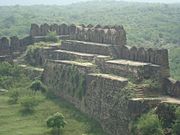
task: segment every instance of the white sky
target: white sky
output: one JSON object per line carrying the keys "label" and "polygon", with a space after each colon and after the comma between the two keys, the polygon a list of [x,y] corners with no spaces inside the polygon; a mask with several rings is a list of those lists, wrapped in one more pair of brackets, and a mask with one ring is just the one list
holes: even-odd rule
{"label": "white sky", "polygon": [[[31,5],[43,4],[48,5],[61,5],[73,3],[85,1],[89,1],[87,0],[0,0],[0,4],[1,6],[6,5]],[[125,1],[140,2],[154,2],[169,3],[176,3],[176,2],[180,3],[180,0],[118,0],[121,1]]]}

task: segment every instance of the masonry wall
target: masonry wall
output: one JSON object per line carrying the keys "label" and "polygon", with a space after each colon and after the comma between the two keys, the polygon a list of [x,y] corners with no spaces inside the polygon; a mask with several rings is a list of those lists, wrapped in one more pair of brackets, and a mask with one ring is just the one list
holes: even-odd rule
{"label": "masonry wall", "polygon": [[29,36],[22,39],[17,38],[19,37],[14,36],[9,38],[5,37],[2,37],[0,40],[0,55],[8,55],[14,52],[19,51],[17,52],[21,51],[24,51],[27,45],[29,45],[33,43],[32,38]]}
{"label": "masonry wall", "polygon": [[167,94],[174,97],[178,97],[179,99],[180,95],[180,81],[175,80],[171,78],[165,78],[164,83],[164,89],[165,89]]}
{"label": "masonry wall", "polygon": [[63,63],[60,61],[48,61],[45,67],[43,74],[43,82],[48,86],[49,90],[53,92],[58,96],[73,104],[76,108],[85,113],[90,117],[91,117],[99,122],[104,130],[106,132],[110,135],[129,135],[129,125],[130,121],[136,118],[150,109],[159,103],[161,101],[133,101],[128,99],[130,92],[128,88],[128,82],[126,79],[113,77],[105,74],[95,74],[96,70],[95,66],[76,65],[68,63]]}
{"label": "masonry wall", "polygon": [[79,26],[72,24],[73,25],[61,24],[62,25],[55,24],[49,25],[45,23],[45,24],[40,25],[34,24],[31,25],[30,35],[33,37],[40,36],[45,36],[51,31],[53,31],[57,33],[57,35],[70,35],[70,39],[84,41],[92,42],[101,43],[111,44],[118,45],[122,46],[126,44],[126,33],[123,27],[124,26],[107,26],[95,25],[97,26],[90,25],[84,26],[86,25],[79,25]]}

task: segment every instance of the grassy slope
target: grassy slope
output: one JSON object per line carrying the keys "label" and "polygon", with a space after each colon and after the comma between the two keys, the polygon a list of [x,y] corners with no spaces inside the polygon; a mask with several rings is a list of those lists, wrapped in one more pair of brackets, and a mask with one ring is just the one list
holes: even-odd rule
{"label": "grassy slope", "polygon": [[20,111],[21,107],[19,104],[13,105],[8,104],[8,99],[10,98],[6,95],[0,95],[0,110],[1,108],[0,115],[0,135],[25,135],[23,134],[30,135],[49,135],[50,133],[50,129],[47,129],[45,119],[50,115],[51,115],[56,112],[60,112],[63,113],[68,123],[66,127],[61,131],[63,131],[63,135],[80,135],[84,134],[91,135],[103,135],[101,128],[94,122],[93,121],[89,119],[78,111],[69,104],[64,101],[56,100],[53,101],[49,99],[46,99],[42,102],[39,105],[36,109],[34,113],[29,115],[24,116]]}
{"label": "grassy slope", "polygon": [[[13,105],[9,105],[8,103],[8,99],[9,99],[7,95],[0,95],[0,135],[50,135],[50,129],[46,128],[46,123],[45,121],[48,116],[53,114],[54,113],[59,111],[59,112],[63,113],[68,123],[64,129],[61,131],[63,131],[63,135],[80,135],[84,134],[91,135],[104,135],[101,129],[98,129],[98,125],[88,119],[66,102],[62,101],[61,102],[57,100],[55,101],[49,100],[47,99],[41,103],[40,104],[36,109],[36,111],[31,115],[23,116],[20,111],[20,107],[21,108],[19,104]],[[93,131],[93,129],[95,130],[97,131]]]}
{"label": "grassy slope", "polygon": [[[89,118],[85,115],[81,113],[70,104],[63,100],[55,97],[49,98],[44,94],[38,93],[34,94],[29,88],[29,87],[32,82],[33,81],[26,77],[20,72],[17,73],[21,74],[23,75],[18,76],[14,76],[19,70],[15,68],[9,66],[9,68],[4,63],[5,67],[4,65],[0,63],[0,78],[1,82],[0,84],[0,88],[4,88],[9,90],[9,92],[4,94],[0,91],[0,135],[51,135],[51,130],[46,127],[46,119],[51,115],[57,112],[58,112],[62,113],[65,117],[65,118],[68,123],[64,129],[62,130],[63,134],[64,135],[105,135],[105,133],[103,132],[101,127],[93,120]],[[25,98],[27,96],[34,96],[40,100],[41,101],[39,105],[35,108],[35,112],[31,114],[26,114],[22,113],[20,104],[21,100]],[[20,97],[18,103],[18,104],[13,105],[8,103],[10,93],[15,90],[20,92]],[[8,81],[12,81],[12,84],[10,85],[6,83],[6,85],[2,85],[5,84],[3,82],[10,82]],[[9,76],[9,79],[4,80],[2,79],[7,77],[5,76]]]}

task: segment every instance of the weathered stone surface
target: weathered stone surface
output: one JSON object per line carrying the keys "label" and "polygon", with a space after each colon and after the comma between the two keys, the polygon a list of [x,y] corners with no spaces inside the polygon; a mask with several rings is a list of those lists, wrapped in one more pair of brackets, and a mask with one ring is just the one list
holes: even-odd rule
{"label": "weathered stone surface", "polygon": [[158,80],[161,78],[160,70],[160,66],[156,65],[154,65],[147,63],[138,62],[126,60],[109,60],[111,61],[106,61],[103,68],[105,73],[111,73],[117,75],[126,77],[130,77],[134,79],[135,80],[141,80],[145,78],[152,78]]}
{"label": "weathered stone surface", "polygon": [[76,32],[76,25],[75,24],[71,24],[69,27],[69,31],[70,35],[77,33]]}
{"label": "weathered stone surface", "polygon": [[9,39],[5,38],[7,37],[2,37],[0,40],[0,55],[8,55],[10,52],[10,46]]}
{"label": "weathered stone surface", "polygon": [[[12,56],[10,55],[2,55],[1,53],[0,58],[0,62],[8,62],[12,63],[13,61]],[[7,53],[6,52],[6,54],[7,54]]]}
{"label": "weathered stone surface", "polygon": [[16,51],[20,50],[20,42],[18,38],[19,37],[14,36],[12,37],[10,37],[10,38],[11,51]]}
{"label": "weathered stone surface", "polygon": [[127,46],[123,46],[121,47],[122,51],[121,49],[121,55],[123,59],[129,59],[130,58],[130,54],[129,49]]}
{"label": "weathered stone surface", "polygon": [[167,94],[171,95],[169,96],[180,97],[180,81],[177,81],[171,78],[166,78],[164,81],[164,89],[166,90]]}
{"label": "weathered stone surface", "polygon": [[145,49],[141,47],[141,48],[138,49],[137,56],[137,61],[140,61],[145,62],[146,56]]}
{"label": "weathered stone surface", "polygon": [[36,24],[31,24],[30,35],[30,36],[34,37],[35,36],[40,36],[41,35],[41,31],[38,25]]}
{"label": "weathered stone surface", "polygon": [[50,27],[46,22],[44,25],[43,23],[40,27],[40,35],[42,36],[46,36],[50,31]]}
{"label": "weathered stone surface", "polygon": [[0,48],[3,49],[9,49],[10,45],[9,46],[9,41],[6,37],[2,37],[0,40]]}
{"label": "weathered stone surface", "polygon": [[65,40],[67,41],[63,41],[61,47],[59,47],[63,50],[74,51],[85,53],[95,54],[106,55],[110,55],[111,53],[110,46],[112,45],[102,44],[89,42],[79,41],[69,40]]}
{"label": "weathered stone surface", "polygon": [[137,48],[136,47],[132,47],[130,50],[130,60],[132,60],[136,61],[137,59]]}
{"label": "weathered stone surface", "polygon": [[93,61],[95,57],[95,55],[93,54],[89,54],[85,53],[75,52],[63,50],[56,50],[52,52],[53,58],[53,59],[60,60],[80,60]]}
{"label": "weathered stone surface", "polygon": [[[85,112],[100,122],[105,131],[109,133],[109,134],[113,134],[122,135],[120,134],[127,135],[128,133],[128,128],[129,119],[127,118],[128,114],[126,108],[122,109],[119,109],[123,106],[123,102],[120,106],[120,104],[116,104],[117,102],[117,93],[121,93],[121,89],[125,87],[127,84],[127,79],[121,77],[109,75],[107,74],[89,74],[87,77],[87,88],[85,98],[85,102],[86,106],[85,108]],[[118,112],[114,111],[118,109]],[[119,114],[121,114],[121,117],[119,117]],[[122,113],[125,112],[127,113]]]}
{"label": "weathered stone surface", "polygon": [[154,63],[155,59],[155,54],[152,48],[150,48],[149,50],[148,48],[149,61],[150,63]]}
{"label": "weathered stone surface", "polygon": [[102,28],[106,29],[110,29],[112,27],[110,25],[106,25]]}
{"label": "weathered stone surface", "polygon": [[90,28],[95,27],[91,24],[88,24],[87,27]]}
{"label": "weathered stone surface", "polygon": [[56,32],[57,35],[59,32],[59,26],[56,24],[52,24],[50,27],[50,31]]}
{"label": "weathered stone surface", "polygon": [[121,26],[108,26],[102,27],[102,26],[98,24],[99,25],[94,26],[90,24],[87,26],[83,25],[85,24],[78,25],[80,26],[71,25],[69,26],[65,24],[62,24],[58,26],[57,24],[54,24],[50,26],[48,24],[44,24],[39,27],[38,25],[34,24],[31,25],[31,30],[30,35],[34,37],[35,36],[46,36],[48,32],[53,31],[54,31],[59,35],[70,35],[71,39],[74,39],[84,41],[88,41],[93,42],[110,44],[123,46],[124,45],[126,44],[126,33],[123,27]]}
{"label": "weathered stone surface", "polygon": [[101,28],[103,27],[99,24],[98,24],[93,28]]}

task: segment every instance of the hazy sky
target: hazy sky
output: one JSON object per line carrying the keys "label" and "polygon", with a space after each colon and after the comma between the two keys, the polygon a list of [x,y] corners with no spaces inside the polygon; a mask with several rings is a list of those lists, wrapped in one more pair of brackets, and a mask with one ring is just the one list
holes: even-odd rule
{"label": "hazy sky", "polygon": [[[52,5],[56,4],[58,5],[62,5],[74,3],[79,2],[86,1],[90,1],[88,0],[0,0],[0,4],[1,6],[4,5],[18,5],[16,4],[21,5],[34,5],[39,4]],[[118,0],[121,1],[130,1],[135,2],[133,1],[140,2],[154,2],[169,3],[176,3],[176,2],[180,3],[180,0]]]}

